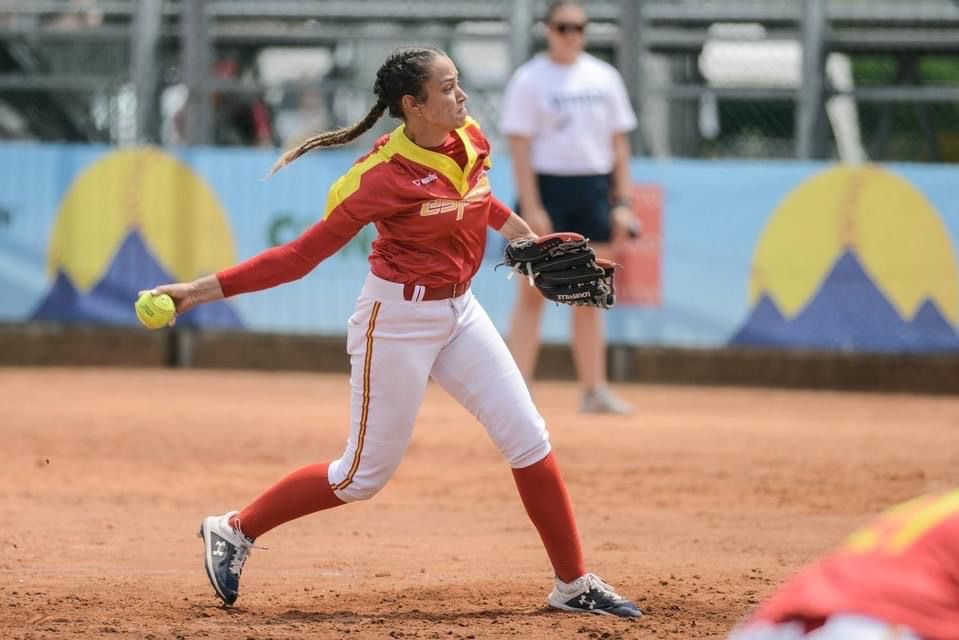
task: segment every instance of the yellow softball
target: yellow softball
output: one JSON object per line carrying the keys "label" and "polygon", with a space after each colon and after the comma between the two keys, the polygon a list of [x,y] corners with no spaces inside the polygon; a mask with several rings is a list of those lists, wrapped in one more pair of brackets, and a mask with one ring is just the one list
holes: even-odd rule
{"label": "yellow softball", "polygon": [[137,300],[134,306],[137,318],[146,328],[153,330],[165,327],[174,318],[176,311],[175,304],[170,296],[166,294],[153,295],[149,292],[144,292]]}

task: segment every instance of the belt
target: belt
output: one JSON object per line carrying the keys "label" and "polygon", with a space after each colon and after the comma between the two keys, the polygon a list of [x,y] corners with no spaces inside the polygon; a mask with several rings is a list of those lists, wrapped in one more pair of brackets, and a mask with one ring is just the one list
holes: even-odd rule
{"label": "belt", "polygon": [[469,288],[471,281],[467,281],[450,285],[431,287],[420,285],[405,284],[403,287],[403,294],[405,299],[409,301],[434,301],[458,297],[464,294]]}

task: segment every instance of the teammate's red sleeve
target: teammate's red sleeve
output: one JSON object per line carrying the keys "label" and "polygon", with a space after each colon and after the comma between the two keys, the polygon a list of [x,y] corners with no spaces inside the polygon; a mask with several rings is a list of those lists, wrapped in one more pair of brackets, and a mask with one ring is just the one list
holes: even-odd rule
{"label": "teammate's red sleeve", "polygon": [[333,232],[324,220],[314,225],[299,237],[287,243],[267,250],[243,262],[218,272],[216,276],[225,297],[266,289],[301,278],[314,269],[321,261],[334,254],[350,240],[351,236],[345,237]]}
{"label": "teammate's red sleeve", "polygon": [[491,196],[491,202],[488,225],[498,231],[506,222],[512,213],[512,209],[506,205],[495,196]]}

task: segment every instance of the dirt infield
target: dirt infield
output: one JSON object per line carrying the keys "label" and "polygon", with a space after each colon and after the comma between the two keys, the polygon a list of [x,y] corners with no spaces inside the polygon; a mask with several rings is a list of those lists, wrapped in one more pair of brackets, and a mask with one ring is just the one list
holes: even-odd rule
{"label": "dirt infield", "polygon": [[549,612],[542,606],[550,585],[547,559],[514,491],[510,473],[473,419],[438,388],[431,388],[405,461],[389,486],[373,500],[304,518],[265,535],[246,568],[238,607],[220,608],[205,578],[195,532],[202,516],[239,507],[288,470],[338,455],[345,436],[348,382],[345,376],[152,370],[0,369],[0,432],[4,463],[0,471],[0,627],[3,637],[259,638],[720,638],[755,603],[804,562],[837,543],[845,533],[875,511],[920,492],[959,484],[959,398],[635,386],[620,389],[640,409],[635,418],[582,418],[575,411],[575,388],[569,384],[541,384],[535,389],[575,503],[591,569],[640,602],[648,616],[636,622]]}

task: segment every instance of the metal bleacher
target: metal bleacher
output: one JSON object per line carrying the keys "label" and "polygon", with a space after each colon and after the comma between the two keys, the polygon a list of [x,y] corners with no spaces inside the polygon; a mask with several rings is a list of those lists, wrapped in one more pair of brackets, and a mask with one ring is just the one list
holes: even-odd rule
{"label": "metal bleacher", "polygon": [[[266,48],[322,48],[337,55],[337,71],[322,78],[324,89],[351,91],[358,110],[368,90],[370,68],[382,51],[402,42],[431,42],[453,51],[471,42],[484,54],[459,62],[476,104],[495,123],[496,105],[510,69],[541,45],[542,33],[537,23],[547,2],[540,0],[445,1],[409,0],[0,0],[0,137],[114,142],[151,141],[158,139],[158,93],[165,87],[181,81],[190,91],[186,143],[209,143],[217,114],[209,110],[211,92],[241,96],[265,96],[275,89],[265,78],[249,72],[226,77],[210,74],[211,64],[226,51],[247,67]],[[594,0],[585,3],[591,19],[590,49],[619,66],[639,111],[656,114],[655,103],[668,105],[668,155],[696,155],[703,152],[691,123],[704,98],[737,103],[794,105],[795,122],[783,122],[782,137],[811,135],[823,100],[838,93],[890,113],[898,103],[932,110],[946,123],[959,100],[959,85],[948,79],[932,82],[920,72],[924,60],[935,59],[959,65],[959,3],[952,0]],[[711,86],[698,66],[705,46],[717,39],[715,25],[750,25],[760,30],[765,41],[803,43],[803,80],[798,86]],[[844,87],[832,86],[820,68],[832,52],[889,66],[883,81]],[[830,152],[821,142],[796,153],[822,157]],[[929,148],[923,158],[941,158],[942,152]],[[662,123],[646,123],[649,130]]]}
{"label": "metal bleacher", "polygon": [[[910,0],[906,2],[890,2],[883,0],[860,0],[849,2],[832,2],[826,5],[830,28],[826,36],[826,47],[831,50],[847,52],[884,52],[897,51],[954,53],[958,51],[959,5],[951,0]],[[650,33],[645,40],[649,49],[667,52],[697,52],[707,40],[707,28],[714,23],[748,22],[763,24],[772,36],[796,36],[803,9],[801,0],[772,0],[761,2],[710,0],[686,1],[646,3],[643,7],[644,18]]]}

